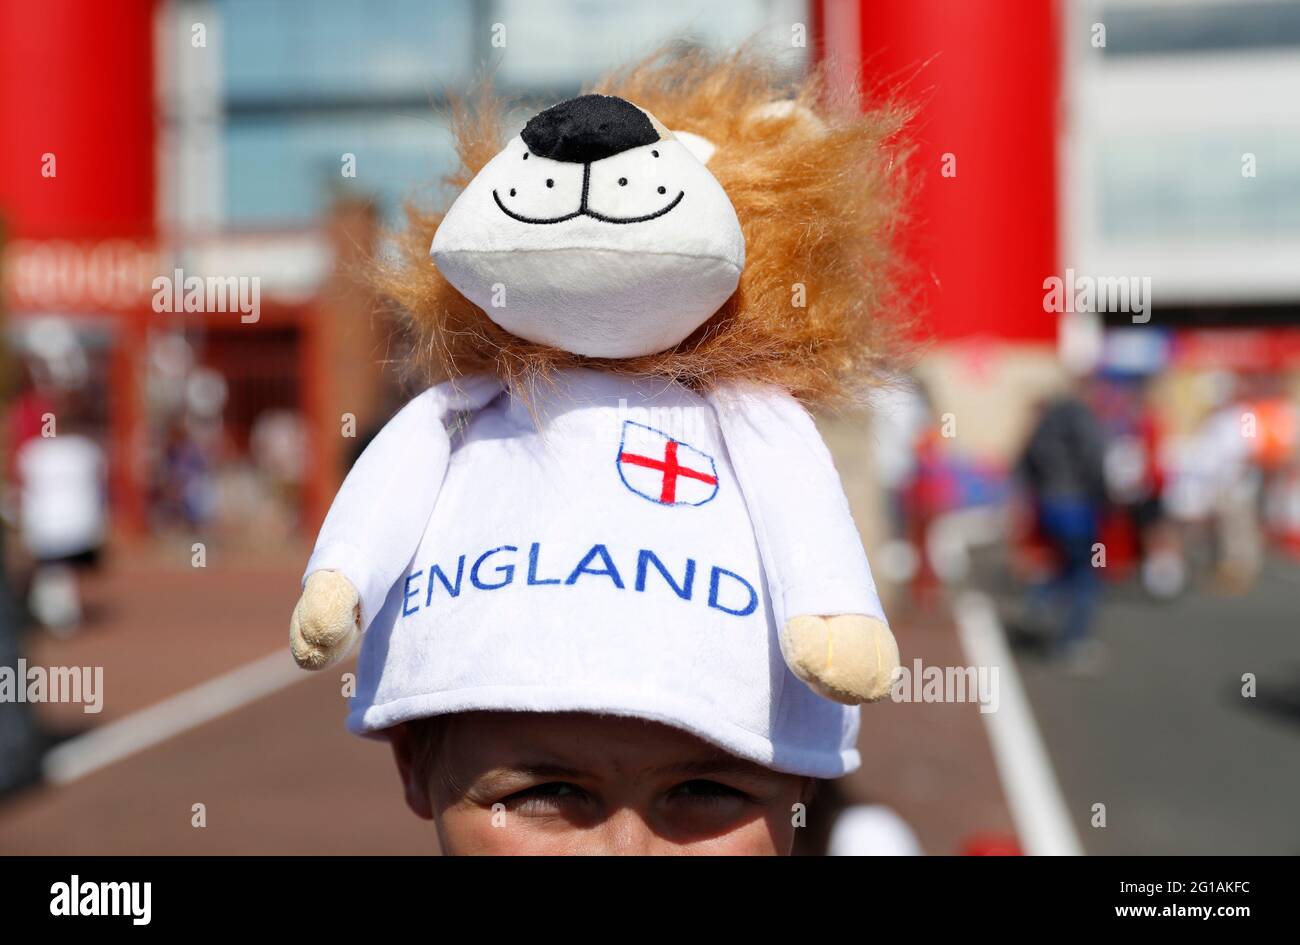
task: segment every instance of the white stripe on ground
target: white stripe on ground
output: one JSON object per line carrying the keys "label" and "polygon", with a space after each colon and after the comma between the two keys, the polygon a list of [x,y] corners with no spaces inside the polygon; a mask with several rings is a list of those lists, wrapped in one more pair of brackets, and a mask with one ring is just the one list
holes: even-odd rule
{"label": "white stripe on ground", "polygon": [[992,602],[982,593],[966,591],[956,601],[954,613],[962,645],[972,666],[998,667],[998,710],[982,713],[1001,780],[1025,852],[1031,855],[1080,855],[1084,852],[1066,805]]}
{"label": "white stripe on ground", "polygon": [[244,665],[148,707],[62,743],[47,754],[43,762],[44,776],[52,784],[66,784],[197,727],[283,689],[313,675],[298,668],[287,650],[281,650]]}

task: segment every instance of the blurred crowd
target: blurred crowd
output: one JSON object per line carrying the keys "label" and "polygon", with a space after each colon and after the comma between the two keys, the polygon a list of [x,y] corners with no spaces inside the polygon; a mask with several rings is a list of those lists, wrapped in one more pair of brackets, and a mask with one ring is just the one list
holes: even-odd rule
{"label": "blurred crowd", "polygon": [[[1019,629],[1037,637],[1067,665],[1085,672],[1099,666],[1101,651],[1092,634],[1099,601],[1107,584],[1134,581],[1153,602],[1177,598],[1195,582],[1226,594],[1249,594],[1269,553],[1294,557],[1300,550],[1300,416],[1282,373],[1221,370],[1197,373],[1193,378],[1094,373],[1035,403],[1024,437],[1006,463],[973,460],[958,450],[952,415],[936,412],[922,382],[911,378],[891,388],[877,405],[873,437],[878,475],[888,508],[888,536],[877,561],[886,579],[909,587],[913,600],[923,599],[953,574],[947,543],[987,544],[992,537],[1003,547],[1001,575],[1021,591],[1013,619]],[[959,514],[974,509],[991,513],[991,518]],[[979,524],[996,521],[992,532]]]}
{"label": "blurred crowd", "polygon": [[[104,404],[109,395],[96,356],[70,324],[54,317],[31,323],[11,361],[12,388],[6,407],[6,485],[3,512],[10,536],[9,583],[34,623],[57,634],[72,632],[83,620],[76,575],[99,564],[111,532],[122,533],[120,520],[110,530],[110,509],[118,519],[122,511],[112,498],[109,458],[114,448]],[[246,431],[233,430],[226,417],[230,388],[222,373],[202,363],[191,343],[181,334],[162,334],[151,341],[146,394],[143,526],[154,537],[234,541],[244,529],[255,528],[261,536],[288,537],[298,527],[304,459],[304,426],[297,412],[272,406],[258,411]]]}

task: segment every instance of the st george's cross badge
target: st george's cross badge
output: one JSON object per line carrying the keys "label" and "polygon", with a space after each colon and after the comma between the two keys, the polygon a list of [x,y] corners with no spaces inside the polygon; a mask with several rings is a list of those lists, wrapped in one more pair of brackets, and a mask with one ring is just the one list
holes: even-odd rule
{"label": "st george's cross badge", "polygon": [[713,499],[718,489],[717,469],[713,457],[654,428],[631,421],[624,421],[617,461],[617,467],[621,480],[630,491],[659,504],[673,506],[681,505],[700,506]]}

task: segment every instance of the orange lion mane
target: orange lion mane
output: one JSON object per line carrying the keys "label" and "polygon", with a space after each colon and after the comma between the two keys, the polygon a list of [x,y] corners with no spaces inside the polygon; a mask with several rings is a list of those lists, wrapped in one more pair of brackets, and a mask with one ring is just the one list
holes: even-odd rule
{"label": "orange lion mane", "polygon": [[[429,248],[443,214],[407,205],[407,227],[395,236],[395,251],[375,264],[372,283],[407,325],[414,370],[426,384],[474,373],[494,373],[521,397],[563,369],[582,366],[624,375],[672,379],[699,391],[740,379],[776,385],[812,407],[848,406],[898,367],[905,333],[897,240],[905,191],[903,128],[908,113],[896,104],[859,105],[832,102],[824,69],[793,80],[770,59],[747,48],[727,55],[662,50],[601,80],[591,91],[619,96],[648,111],[671,130],[701,134],[717,146],[707,166],[726,191],[738,215],[746,243],[746,262],[736,291],[710,319],[683,342],[661,353],[622,359],[590,358],[521,339],[496,325],[444,278],[429,258]],[[461,167],[444,181],[455,194],[504,146],[502,101],[486,88],[473,102],[453,101],[451,118]],[[793,99],[797,108],[762,108],[770,103]]]}

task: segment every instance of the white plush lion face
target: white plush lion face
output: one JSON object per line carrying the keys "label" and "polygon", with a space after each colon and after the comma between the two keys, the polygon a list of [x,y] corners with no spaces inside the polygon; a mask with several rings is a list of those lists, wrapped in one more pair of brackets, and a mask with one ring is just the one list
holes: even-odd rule
{"label": "white plush lion face", "polygon": [[675,135],[642,110],[619,98],[588,94],[543,111],[474,177],[446,214],[432,242],[431,254],[442,275],[501,327],[528,340],[595,357],[631,357],[659,352],[677,344],[707,320],[735,290],[744,264],[744,241],[734,207],[705,164],[713,145],[695,135]]}

